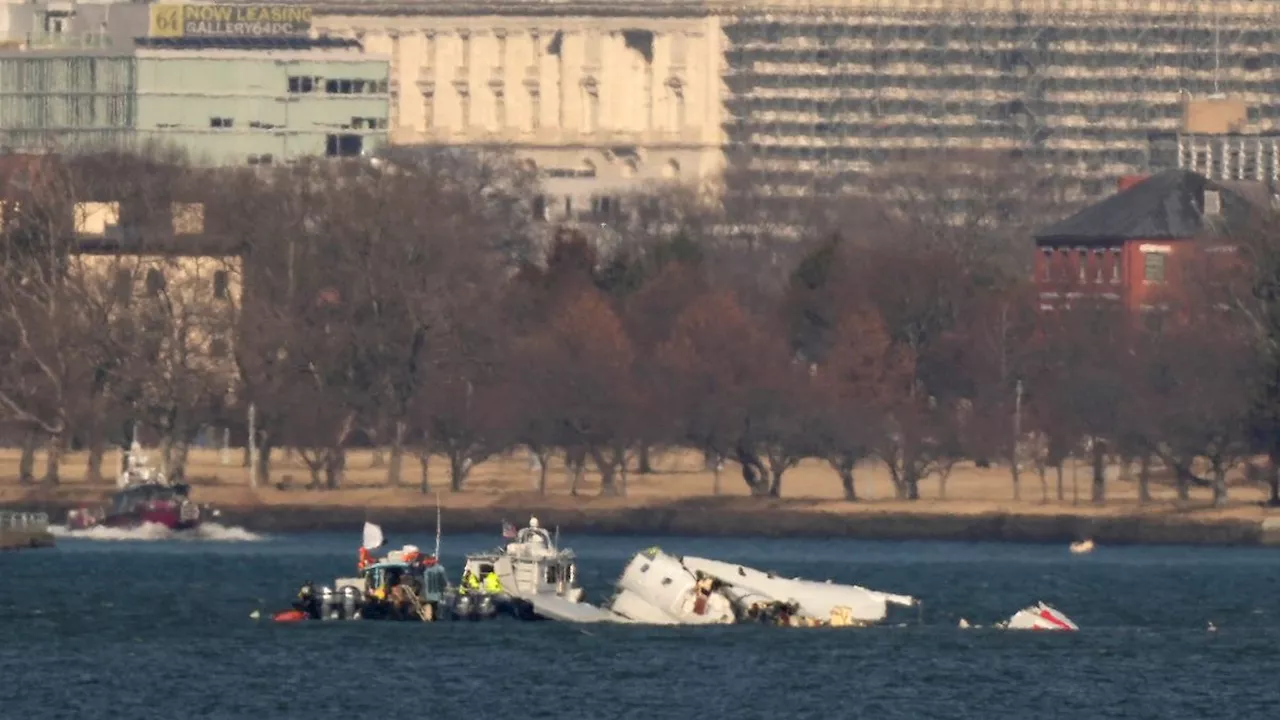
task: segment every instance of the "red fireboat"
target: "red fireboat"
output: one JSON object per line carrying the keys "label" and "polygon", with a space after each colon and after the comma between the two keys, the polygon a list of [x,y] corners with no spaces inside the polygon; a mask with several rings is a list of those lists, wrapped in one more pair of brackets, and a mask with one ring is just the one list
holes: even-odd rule
{"label": "red fireboat", "polygon": [[130,452],[126,468],[118,480],[118,489],[106,506],[87,507],[71,510],[66,523],[69,530],[83,530],[98,526],[129,529],[148,524],[157,524],[173,530],[188,530],[199,526],[202,520],[201,508],[189,498],[190,486],[182,483],[171,483],[159,472],[147,466],[147,459],[136,442]]}

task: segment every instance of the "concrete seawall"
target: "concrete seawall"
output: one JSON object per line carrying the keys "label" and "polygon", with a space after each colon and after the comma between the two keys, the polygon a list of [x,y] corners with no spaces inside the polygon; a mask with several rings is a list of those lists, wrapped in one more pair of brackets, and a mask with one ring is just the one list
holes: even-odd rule
{"label": "concrete seawall", "polygon": [[5,530],[0,532],[0,550],[16,550],[49,547],[54,547],[54,537],[47,531],[11,531]]}
{"label": "concrete seawall", "polygon": [[[805,502],[700,499],[642,507],[582,507],[578,509],[546,505],[534,497],[524,502],[514,499],[496,506],[443,510],[444,533],[498,533],[504,519],[519,524],[535,514],[547,528],[556,525],[571,534],[635,534],[641,536],[908,539],[931,539],[937,541],[1067,543],[1088,537],[1101,544],[1201,544],[1205,546],[1280,547],[1280,518],[1204,519],[1192,514],[1139,514],[1127,515],[1019,514],[1015,511],[949,515],[942,512],[878,511],[827,512]],[[360,507],[299,505],[222,506],[218,522],[265,533],[356,532],[367,519],[394,533],[429,533],[435,530],[435,510],[430,507]],[[45,511],[55,523],[63,521],[70,505],[56,501],[28,504],[23,510]]]}
{"label": "concrete seawall", "polygon": [[[1280,517],[1209,519],[1189,514],[1136,514],[1103,516],[1001,512],[974,514],[892,511],[825,512],[805,502],[698,499],[645,507],[598,507],[568,508],[540,504],[535,498],[522,503],[514,500],[494,507],[443,509],[444,534],[473,533],[498,533],[504,520],[520,524],[535,514],[545,526],[557,526],[571,534],[733,537],[786,537],[1050,543],[1067,543],[1087,537],[1106,545],[1170,544],[1280,547]],[[260,532],[357,532],[365,520],[379,522],[389,533],[433,533],[436,515],[433,508],[409,508],[260,505],[222,508],[217,522]],[[54,522],[62,522],[68,508],[56,502],[24,508],[48,512]]]}
{"label": "concrete seawall", "polygon": [[[847,514],[784,510],[700,510],[676,507],[570,511],[529,506],[525,507],[446,510],[442,518],[445,533],[498,533],[503,520],[519,523],[536,514],[545,527],[557,526],[574,534],[733,537],[773,537],[842,538],[876,540],[914,540],[1067,543],[1087,537],[1106,545],[1174,544],[1242,546],[1280,545],[1280,527],[1266,538],[1275,542],[1265,543],[1261,522],[1236,520],[1209,521],[1131,516],[1094,518],[1068,515],[1022,515],[998,513],[971,515],[892,513]],[[381,524],[390,532],[425,532],[434,530],[434,513],[421,510],[309,508],[224,509],[221,522],[264,532],[353,531],[367,519]]]}
{"label": "concrete seawall", "polygon": [[10,512],[0,511],[0,550],[15,550],[46,547],[53,547],[55,537],[49,532],[47,515],[42,512]]}

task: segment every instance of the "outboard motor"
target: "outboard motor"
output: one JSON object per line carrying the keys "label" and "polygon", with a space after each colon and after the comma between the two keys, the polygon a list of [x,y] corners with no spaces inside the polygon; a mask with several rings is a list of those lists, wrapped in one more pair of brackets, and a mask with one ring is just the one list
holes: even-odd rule
{"label": "outboard motor", "polygon": [[325,586],[321,592],[321,619],[341,619],[341,608],[339,603],[339,599],[331,587]]}
{"label": "outboard motor", "polygon": [[455,598],[454,609],[455,616],[464,617],[468,617],[471,613],[473,609],[472,604],[472,600],[469,594],[464,592],[459,592]]}
{"label": "outboard motor", "polygon": [[350,586],[342,588],[342,606],[343,616],[347,619],[356,619],[358,616],[358,604],[357,589]]}

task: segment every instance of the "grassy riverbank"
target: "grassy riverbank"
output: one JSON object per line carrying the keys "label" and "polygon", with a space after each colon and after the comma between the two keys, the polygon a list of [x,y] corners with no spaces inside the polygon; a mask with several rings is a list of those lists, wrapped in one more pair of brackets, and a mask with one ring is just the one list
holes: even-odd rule
{"label": "grassy riverbank", "polygon": [[[1055,476],[1049,474],[1047,503],[1037,474],[1023,474],[1020,500],[1013,501],[1009,469],[958,466],[948,479],[945,499],[937,478],[923,482],[920,502],[896,502],[886,469],[873,463],[858,470],[859,503],[844,502],[838,477],[821,462],[808,461],[785,475],[782,499],[750,499],[734,464],[726,464],[716,496],[714,474],[702,468],[699,456],[688,452],[655,456],[653,474],[630,474],[627,498],[598,497],[598,480],[589,473],[576,496],[570,495],[567,475],[557,463],[550,469],[548,495],[534,493],[535,476],[524,457],[496,458],[476,467],[463,492],[449,493],[445,462],[432,462],[429,479],[445,511],[445,526],[451,532],[496,532],[502,520],[520,521],[532,513],[571,532],[713,535],[823,536],[1064,542],[1085,536],[1112,543],[1169,542],[1251,544],[1262,542],[1261,522],[1278,514],[1263,509],[1264,489],[1237,477],[1232,485],[1232,502],[1225,508],[1211,508],[1207,491],[1196,490],[1190,503],[1178,503],[1166,477],[1155,476],[1154,503],[1139,505],[1135,482],[1110,468],[1106,505],[1090,504],[1088,468],[1065,472],[1062,501],[1058,500]],[[352,529],[365,519],[375,519],[398,531],[434,527],[434,495],[419,492],[420,464],[406,457],[401,488],[386,487],[385,470],[367,450],[351,453],[345,487],[336,491],[305,490],[310,477],[300,459],[281,456],[273,469],[273,488],[250,489],[239,452],[222,460],[216,451],[194,451],[188,470],[197,500],[222,509],[224,521],[263,531]],[[63,469],[60,487],[22,486],[17,481],[17,453],[5,450],[0,457],[0,505],[52,511],[56,520],[69,507],[101,499],[111,492],[111,484],[84,482],[84,456],[72,453]],[[115,454],[108,454],[107,465],[115,468]]]}

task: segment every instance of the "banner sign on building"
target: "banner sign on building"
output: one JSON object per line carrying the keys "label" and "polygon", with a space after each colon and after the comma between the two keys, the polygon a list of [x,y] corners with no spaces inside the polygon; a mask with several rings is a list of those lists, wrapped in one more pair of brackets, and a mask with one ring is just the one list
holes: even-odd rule
{"label": "banner sign on building", "polygon": [[216,5],[194,4],[157,4],[150,7],[150,37],[261,37],[306,36],[311,28],[313,8],[293,5]]}

